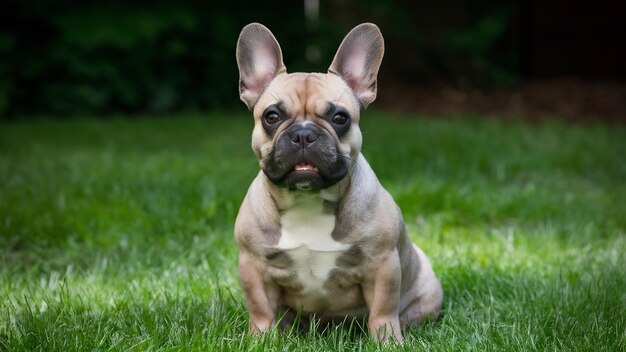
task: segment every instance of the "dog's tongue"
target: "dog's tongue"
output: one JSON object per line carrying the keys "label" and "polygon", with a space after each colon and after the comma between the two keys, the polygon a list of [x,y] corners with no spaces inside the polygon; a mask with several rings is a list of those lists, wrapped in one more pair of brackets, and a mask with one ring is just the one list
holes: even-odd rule
{"label": "dog's tongue", "polygon": [[309,163],[303,162],[301,162],[296,164],[294,169],[297,171],[318,171],[317,167]]}

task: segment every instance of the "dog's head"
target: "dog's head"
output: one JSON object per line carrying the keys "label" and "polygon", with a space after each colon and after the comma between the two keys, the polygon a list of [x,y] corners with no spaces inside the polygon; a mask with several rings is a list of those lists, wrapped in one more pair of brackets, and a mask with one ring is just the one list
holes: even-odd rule
{"label": "dog's head", "polygon": [[261,24],[253,23],[244,27],[239,38],[236,53],[240,76],[239,90],[241,99],[254,114],[255,124],[252,136],[252,147],[265,174],[275,184],[293,189],[321,189],[331,186],[344,178],[360,153],[362,137],[358,124],[361,110],[375,99],[377,74],[384,52],[383,38],[377,26],[368,23],[357,26],[344,38],[327,73],[296,73],[288,74],[283,62],[280,46],[270,31]]}

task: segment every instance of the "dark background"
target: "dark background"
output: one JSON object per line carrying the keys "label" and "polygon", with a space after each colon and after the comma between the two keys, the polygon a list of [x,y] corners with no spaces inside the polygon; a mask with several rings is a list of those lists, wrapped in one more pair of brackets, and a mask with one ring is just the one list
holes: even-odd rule
{"label": "dark background", "polygon": [[227,109],[241,106],[237,94],[237,71],[234,52],[239,31],[247,23],[260,22],[269,27],[281,43],[288,71],[325,71],[343,36],[355,25],[368,21],[379,25],[386,40],[386,53],[380,76],[379,107],[446,114],[461,111],[474,111],[488,114],[536,116],[550,114],[568,118],[602,118],[623,121],[625,107],[626,1],[523,1],[505,2],[492,0],[402,1],[320,1],[318,15],[305,16],[305,1],[192,1],[168,2],[136,1],[92,1],[88,2],[40,0],[24,1],[9,0],[0,5],[0,115],[16,118],[45,114],[57,116],[165,113],[187,110]]}

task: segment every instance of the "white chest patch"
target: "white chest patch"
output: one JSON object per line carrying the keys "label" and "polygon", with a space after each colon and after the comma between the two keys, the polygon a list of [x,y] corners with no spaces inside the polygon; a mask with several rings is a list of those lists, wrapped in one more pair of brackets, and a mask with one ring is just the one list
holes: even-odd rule
{"label": "white chest patch", "polygon": [[281,223],[282,227],[280,240],[276,247],[286,251],[292,259],[294,269],[298,274],[299,281],[304,285],[304,294],[324,294],[323,284],[326,280],[330,272],[335,266],[336,259],[343,252],[350,248],[350,244],[343,244],[333,240],[331,235],[335,225],[335,216],[326,212],[323,205],[323,200],[317,196],[305,194],[294,199],[292,205],[281,217]]}

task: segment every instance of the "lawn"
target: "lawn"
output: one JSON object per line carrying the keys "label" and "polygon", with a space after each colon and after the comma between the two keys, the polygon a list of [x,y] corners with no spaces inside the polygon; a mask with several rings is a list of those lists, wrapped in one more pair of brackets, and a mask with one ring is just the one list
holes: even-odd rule
{"label": "lawn", "polygon": [[57,120],[43,119],[0,123],[0,351],[95,351],[114,350],[151,351],[274,350],[305,351],[359,350],[500,351],[564,350],[619,351],[626,350],[626,127],[602,125],[570,125],[553,121],[534,124],[463,117],[436,119],[392,115],[375,111],[364,114],[364,154],[403,210],[410,236],[430,257],[446,292],[443,318],[405,331],[406,343],[401,346],[379,346],[347,323],[326,331],[271,333],[259,338],[247,335],[247,315],[236,272],[237,251],[231,231],[238,207],[258,167],[248,143],[253,121],[245,114],[176,115],[172,117]]}

